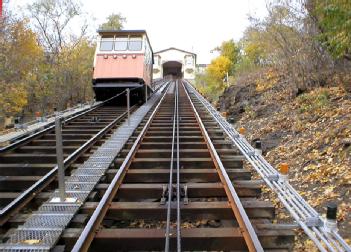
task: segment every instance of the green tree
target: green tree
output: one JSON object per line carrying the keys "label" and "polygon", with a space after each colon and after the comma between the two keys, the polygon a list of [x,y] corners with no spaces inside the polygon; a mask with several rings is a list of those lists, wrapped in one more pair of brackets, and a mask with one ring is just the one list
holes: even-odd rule
{"label": "green tree", "polygon": [[267,43],[264,42],[264,31],[263,31],[258,28],[254,27],[250,27],[244,32],[244,36],[241,40],[241,45],[244,53],[244,57],[251,63],[255,65],[264,65],[267,61],[267,57],[266,53],[267,49],[266,47]]}
{"label": "green tree", "polygon": [[240,58],[240,50],[239,46],[235,43],[233,39],[230,40],[222,42],[221,46],[214,49],[220,52],[220,55],[225,57],[230,60],[229,74],[232,75],[234,74],[235,66],[239,60]]}
{"label": "green tree", "polygon": [[100,25],[99,29],[110,30],[119,30],[123,29],[123,27],[126,21],[126,18],[124,17],[119,13],[117,14],[114,13],[110,15],[107,18],[106,22]]}
{"label": "green tree", "polygon": [[351,5],[350,1],[344,0],[332,0],[328,1],[320,0],[313,0],[313,8],[310,13],[312,15],[316,18],[321,33],[319,37],[322,43],[329,51],[335,58],[344,58],[351,62]]}

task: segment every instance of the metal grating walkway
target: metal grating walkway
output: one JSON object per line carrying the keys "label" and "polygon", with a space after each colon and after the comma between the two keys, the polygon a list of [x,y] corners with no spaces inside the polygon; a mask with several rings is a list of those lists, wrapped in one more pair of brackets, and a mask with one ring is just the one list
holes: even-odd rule
{"label": "metal grating walkway", "polygon": [[25,223],[13,232],[6,243],[0,245],[0,251],[16,252],[20,252],[28,251],[32,252],[37,251],[48,251],[56,245],[62,233],[98,182],[135,130],[152,107],[161,96],[162,92],[167,85],[165,84],[142,106],[131,115],[130,120],[130,124],[127,119],[101,147],[97,149],[91,157],[76,169],[70,177],[65,182],[67,197],[78,199],[73,201],[67,200],[67,202],[55,202],[55,198],[59,198],[59,191],[54,191],[49,200],[45,202],[42,206],[27,219]]}

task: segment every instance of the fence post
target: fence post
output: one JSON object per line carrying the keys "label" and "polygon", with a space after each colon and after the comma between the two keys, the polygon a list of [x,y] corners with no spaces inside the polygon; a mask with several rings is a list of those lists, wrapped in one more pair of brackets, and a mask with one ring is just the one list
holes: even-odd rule
{"label": "fence post", "polygon": [[145,85],[145,104],[147,102],[148,98],[148,91],[146,83]]}
{"label": "fence post", "polygon": [[64,158],[63,153],[62,132],[62,119],[60,116],[56,116],[55,121],[55,126],[56,146],[56,150],[58,169],[59,190],[60,201],[64,202],[66,198],[65,183],[65,177]]}
{"label": "fence post", "polygon": [[127,101],[127,106],[128,120],[128,125],[130,125],[130,89],[128,88],[126,89]]}

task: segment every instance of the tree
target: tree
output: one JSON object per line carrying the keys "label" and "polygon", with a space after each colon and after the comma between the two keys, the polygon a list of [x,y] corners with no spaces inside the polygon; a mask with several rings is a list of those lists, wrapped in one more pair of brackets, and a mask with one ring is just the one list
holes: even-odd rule
{"label": "tree", "polygon": [[309,10],[309,14],[315,19],[320,30],[319,38],[322,43],[328,50],[334,58],[338,59],[340,58],[344,58],[351,62],[351,3],[346,0],[332,0],[328,1],[320,0],[311,0],[306,2]]}
{"label": "tree", "polygon": [[87,25],[85,19],[81,20],[82,23],[79,36],[74,36],[69,30],[70,24],[74,19],[82,14],[79,3],[73,0],[38,0],[27,6],[30,18],[33,20],[35,30],[39,37],[40,43],[51,56],[57,57],[60,51],[67,45],[77,45],[86,33]]}
{"label": "tree", "polygon": [[107,21],[104,23],[100,25],[99,29],[110,30],[119,30],[123,29],[124,23],[126,22],[126,18],[121,15],[120,13],[116,14],[113,13],[107,17]]}
{"label": "tree", "polygon": [[207,67],[206,72],[210,77],[219,82],[223,82],[223,79],[230,68],[232,63],[229,58],[228,58],[224,56],[220,56],[211,61],[211,64]]}
{"label": "tree", "polygon": [[[45,49],[47,59],[42,65],[38,66],[38,70],[36,75],[31,82],[32,90],[36,90],[36,93],[31,93],[32,104],[40,104],[39,108],[43,113],[55,107],[59,109],[63,109],[80,101],[90,100],[92,98],[91,85],[91,74],[93,58],[93,49],[94,45],[89,42],[86,33],[87,26],[85,17],[82,12],[80,3],[74,0],[64,0],[60,1],[54,0],[37,0],[27,7],[31,18],[35,24],[35,31],[39,34],[39,38],[40,43]],[[73,23],[76,27],[76,25],[78,20],[81,26],[78,36],[72,30]]]}
{"label": "tree", "polygon": [[37,36],[28,26],[28,20],[17,20],[7,16],[0,25],[1,26],[0,33],[0,86],[0,114],[7,116],[11,116],[23,111],[23,110],[28,103],[28,80],[32,78],[35,73],[37,66],[43,58],[43,50],[37,43]]}
{"label": "tree", "polygon": [[244,57],[251,63],[255,65],[264,65],[267,61],[267,56],[266,51],[267,53],[266,43],[263,42],[264,36],[261,36],[265,33],[257,27],[250,27],[246,29],[246,30],[243,37],[240,42],[244,53],[243,57]]}
{"label": "tree", "polygon": [[222,42],[221,46],[214,49],[220,52],[220,55],[225,57],[230,60],[229,74],[233,75],[235,67],[234,69],[235,63],[236,65],[240,58],[240,49],[238,45],[237,46],[233,39],[230,39],[232,40]]}

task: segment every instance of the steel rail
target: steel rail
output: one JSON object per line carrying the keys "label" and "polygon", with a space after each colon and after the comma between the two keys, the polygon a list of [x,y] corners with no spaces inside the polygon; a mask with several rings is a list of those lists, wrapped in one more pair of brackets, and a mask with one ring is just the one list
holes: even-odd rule
{"label": "steel rail", "polygon": [[[29,142],[55,128],[55,122],[50,122],[52,123],[48,123],[44,129],[21,139],[2,148],[0,148],[0,153],[4,153],[5,152],[10,151]],[[92,106],[91,108],[82,112],[79,112],[71,117],[70,117],[64,121],[66,122],[70,122],[95,110],[101,107],[112,100],[117,98],[127,91],[125,90],[116,95],[102,102]]]}
{"label": "steel rail", "polygon": [[176,105],[177,111],[176,109],[177,117],[176,115],[177,125],[177,173],[177,252],[181,252],[181,224],[180,205],[180,199],[181,195],[180,184],[180,149],[179,124],[179,82],[177,79],[176,84],[176,97],[177,95]]}
{"label": "steel rail", "polygon": [[118,190],[135,153],[138,148],[150,125],[166,95],[169,88],[169,85],[159,102],[154,109],[148,120],[141,131],[138,136],[122,164],[118,170],[95,210],[82,232],[74,246],[72,250],[73,252],[84,251],[88,251],[91,243],[94,238],[95,234],[108,210],[109,206]]}
{"label": "steel rail", "polygon": [[282,179],[281,175],[265,160],[263,156],[256,152],[254,148],[248,143],[246,139],[235,130],[213,107],[209,102],[202,97],[190,83],[186,82],[187,87],[204,106],[217,122],[233,143],[262,178],[265,183],[276,193],[279,199],[295,220],[317,247],[321,251],[351,251],[351,247],[345,242],[335,229],[330,230],[325,227],[324,220],[317,212],[317,211],[308,204],[296,191],[289,183],[287,180]]}
{"label": "steel rail", "polygon": [[176,122],[177,114],[176,116],[177,104],[177,96],[175,93],[174,102],[173,116],[172,135],[172,143],[171,154],[170,169],[169,178],[168,191],[167,212],[166,226],[165,245],[165,251],[168,252],[170,249],[170,229],[171,213],[171,209],[173,190],[173,176],[174,156],[174,150],[176,130]]}
{"label": "steel rail", "polygon": [[[27,202],[34,198],[38,192],[42,190],[49,184],[53,181],[58,170],[57,164],[53,169],[46,174],[39,180],[23,192],[6,206],[0,210],[0,226],[4,224],[14,213],[18,212],[21,208],[25,206]],[[87,150],[94,144],[104,135],[118,123],[122,119],[127,115],[127,111],[126,111],[96,134],[76,150],[72,153],[64,160],[64,164],[65,168],[71,164],[83,153]],[[52,126],[10,145],[4,148],[0,149],[0,153],[5,150],[8,151],[25,144],[30,141],[52,129],[55,125]],[[69,122],[94,110],[117,98],[126,92],[126,89],[118,94],[98,104],[94,107],[88,110],[78,114],[65,121]],[[159,90],[165,84],[167,84],[170,82],[164,82],[164,84],[160,84],[156,90],[154,90],[155,92]],[[137,105],[131,107],[132,111],[136,109]],[[137,87],[130,90],[134,90],[141,87]]]}
{"label": "steel rail", "polygon": [[[70,199],[75,201],[74,203],[56,202],[58,191],[53,192],[50,200],[45,203],[27,219],[25,223],[11,234],[7,242],[0,245],[0,250],[10,251],[43,251],[47,251],[53,248],[57,243],[63,231],[68,225],[76,213],[97,183],[116,157],[128,139],[147,113],[159,99],[163,89],[157,92],[157,96],[152,98],[149,102],[137,110],[133,116],[131,126],[126,122],[116,129],[109,139],[98,148],[89,158],[86,162],[78,167],[69,177],[65,184]],[[22,242],[30,239],[36,239],[39,243],[26,245]]]}
{"label": "steel rail", "polygon": [[204,137],[212,158],[214,162],[227,196],[235,217],[242,231],[243,236],[246,243],[249,251],[264,251],[255,231],[246,213],[238,195],[237,194],[229,177],[214,146],[203,123],[201,118],[196,109],[190,97],[188,92],[183,83],[182,84],[184,89],[191,106],[201,130]]}
{"label": "steel rail", "polygon": [[[56,175],[58,170],[58,166],[57,165],[52,169],[45,175],[39,180],[22,193],[5,207],[0,211],[0,225],[3,225],[12,215],[20,210],[29,201],[36,196],[36,194],[45,188],[49,184],[53,181]],[[64,165],[65,169],[75,161],[79,156],[90,148],[119,122],[126,116],[127,112],[124,112],[91,138],[80,147],[68,156],[64,161]],[[136,104],[132,108],[133,111],[136,107]]]}
{"label": "steel rail", "polygon": [[[62,111],[59,112],[63,114],[86,106],[87,106],[85,109],[81,109],[81,110],[69,115],[67,115],[67,118],[75,114],[80,112],[85,111],[95,105],[99,104],[101,102],[96,102],[90,103],[92,102],[87,102],[83,104],[79,104],[73,107],[68,108]],[[42,117],[39,117],[40,119],[35,119],[21,124],[19,125],[29,127],[31,126],[41,121],[39,120],[41,119],[45,119],[48,120],[55,117],[57,113],[53,113]],[[16,129],[16,127],[14,127],[6,130],[1,134],[6,134],[12,132],[12,130]],[[35,132],[37,130],[24,130],[23,134],[27,133]],[[13,140],[19,139],[23,137],[23,135],[22,136],[14,137]],[[49,123],[46,124],[41,127],[44,127],[48,125]]]}

